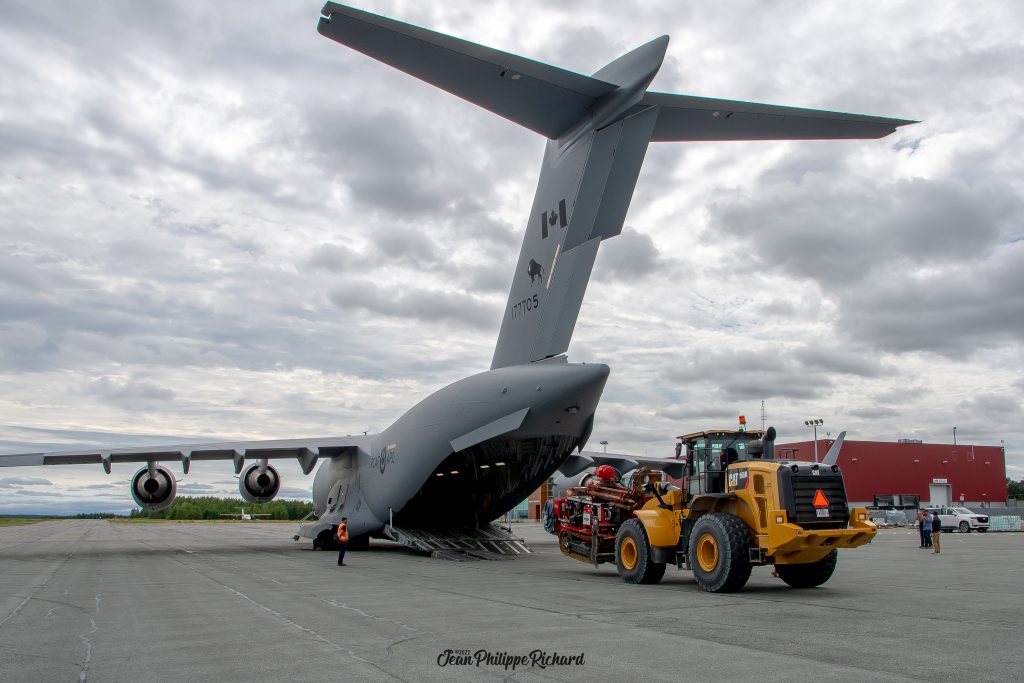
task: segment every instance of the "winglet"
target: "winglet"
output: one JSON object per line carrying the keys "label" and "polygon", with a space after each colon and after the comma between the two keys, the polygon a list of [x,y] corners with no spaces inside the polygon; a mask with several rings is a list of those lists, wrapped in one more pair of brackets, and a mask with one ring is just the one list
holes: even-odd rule
{"label": "winglet", "polygon": [[847,431],[843,431],[839,435],[823,459],[822,464],[827,465],[832,465],[836,464]]}

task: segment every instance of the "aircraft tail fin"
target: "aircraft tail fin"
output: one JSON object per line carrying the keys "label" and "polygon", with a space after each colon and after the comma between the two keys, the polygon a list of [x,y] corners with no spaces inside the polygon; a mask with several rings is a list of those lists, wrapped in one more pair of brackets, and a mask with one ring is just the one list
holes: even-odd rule
{"label": "aircraft tail fin", "polygon": [[847,432],[843,431],[839,435],[827,453],[822,461],[822,464],[830,466],[836,464],[844,440]]}
{"label": "aircraft tail fin", "polygon": [[329,1],[320,12],[319,33],[549,138],[542,169],[491,366],[495,368],[544,360],[567,352],[600,242],[620,234],[649,141],[880,138],[913,121],[650,92],[646,90],[664,61],[669,36],[662,36],[625,54],[589,76],[579,74]]}
{"label": "aircraft tail fin", "polygon": [[616,89],[614,84],[401,22],[329,1],[322,9],[317,31],[325,36],[552,139],[556,139],[586,114],[595,100]]}

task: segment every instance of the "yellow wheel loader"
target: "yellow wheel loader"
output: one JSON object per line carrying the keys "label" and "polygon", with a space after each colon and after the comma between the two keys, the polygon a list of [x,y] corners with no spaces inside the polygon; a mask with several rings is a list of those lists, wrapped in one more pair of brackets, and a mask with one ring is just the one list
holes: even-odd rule
{"label": "yellow wheel loader", "polygon": [[854,548],[871,542],[877,531],[864,508],[848,509],[842,473],[835,464],[775,460],[773,427],[766,433],[759,430],[709,430],[679,437],[681,486],[669,485],[664,472],[644,468],[636,469],[625,483],[601,467],[588,485],[572,489],[555,504],[556,531],[563,554],[590,563],[614,562],[622,578],[628,583],[658,583],[669,564],[691,570],[701,588],[710,592],[737,591],[747,583],[753,566],[774,564],[774,574],[794,588],[811,588],[825,583],[835,571],[838,549]]}

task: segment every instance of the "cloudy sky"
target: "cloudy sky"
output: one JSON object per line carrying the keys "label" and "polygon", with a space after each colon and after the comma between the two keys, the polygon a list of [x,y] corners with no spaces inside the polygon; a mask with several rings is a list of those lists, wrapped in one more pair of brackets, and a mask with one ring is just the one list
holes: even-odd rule
{"label": "cloudy sky", "polygon": [[[320,5],[300,2],[90,3],[70,11],[66,3],[13,0],[0,7],[0,448],[7,452],[87,445],[140,445],[187,440],[341,435],[381,429],[430,392],[488,366],[544,151],[540,137],[321,37],[315,30]],[[809,438],[802,421],[815,416],[852,439],[949,441],[1006,446],[1009,476],[1024,477],[1024,114],[1024,6],[1016,2],[762,2],[500,2],[364,0],[360,7],[586,74],[663,32],[673,39],[653,90],[831,109],[923,120],[880,141],[653,144],[621,236],[603,244],[569,353],[570,360],[606,362],[612,367],[592,439],[620,452],[666,456],[676,434],[733,422],[740,413],[759,426],[761,403],[784,441]],[[127,510],[129,465],[107,477],[97,468],[7,469],[0,480],[0,511]],[[236,491],[229,466],[206,463],[180,484],[184,494]],[[302,498],[312,481],[286,465],[286,494]]]}

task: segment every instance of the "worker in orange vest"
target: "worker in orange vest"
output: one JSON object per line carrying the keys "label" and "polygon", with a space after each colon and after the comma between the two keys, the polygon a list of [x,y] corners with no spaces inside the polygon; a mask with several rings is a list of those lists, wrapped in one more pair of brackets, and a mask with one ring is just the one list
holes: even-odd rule
{"label": "worker in orange vest", "polygon": [[347,517],[342,517],[341,521],[337,529],[338,551],[338,560],[337,564],[340,566],[345,566],[344,559],[346,547],[348,539]]}

